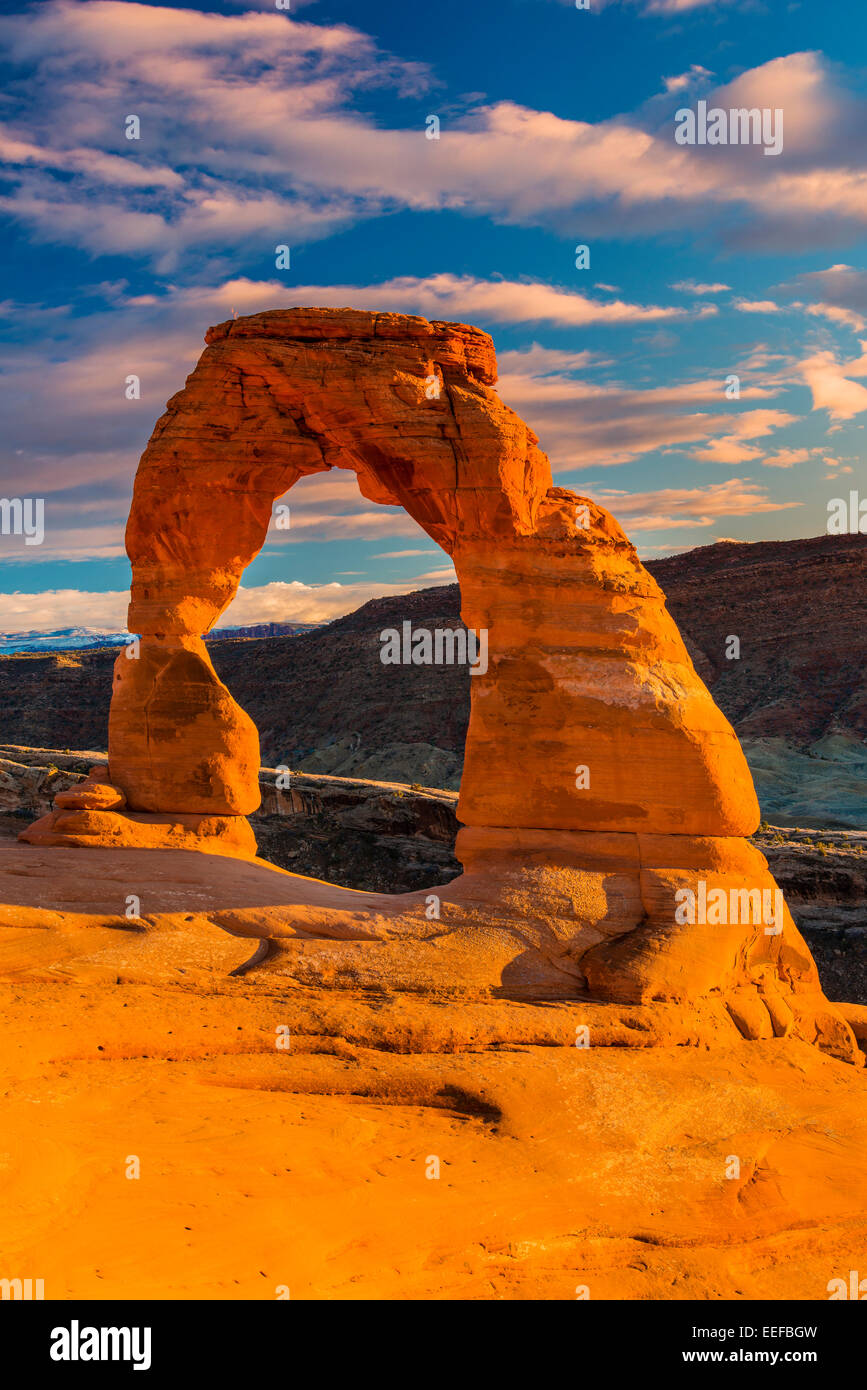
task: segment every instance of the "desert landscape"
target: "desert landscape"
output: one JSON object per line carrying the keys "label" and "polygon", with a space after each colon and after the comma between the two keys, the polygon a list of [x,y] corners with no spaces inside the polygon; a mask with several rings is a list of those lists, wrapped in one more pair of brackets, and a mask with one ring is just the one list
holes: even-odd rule
{"label": "desert landscape", "polygon": [[440,0],[435,10],[373,0],[5,0],[0,10],[3,73],[0,338],[0,1296],[21,1376],[92,1374],[92,1365],[237,1384],[323,1326],[335,1378],[358,1339],[333,1350],[333,1316],[430,1316],[429,1306],[516,1302],[530,1319],[558,1302],[609,1380],[717,1363],[808,1364],[834,1384],[860,1363],[859,1315],[838,1305],[867,1301],[867,162],[867,12],[843,0]]}
{"label": "desert landscape", "polygon": [[[775,548],[749,558],[726,545],[645,568],[615,518],[591,500],[556,486],[534,433],[498,397],[492,339],[465,324],[351,310],[301,309],[260,313],[211,328],[200,362],[157,425],[138,470],[126,541],[133,571],[129,648],[1,658],[10,726],[2,751],[0,871],[7,1152],[3,1257],[61,1299],[818,1299],[867,1258],[863,832],[855,828],[865,713],[863,662],[829,662],[815,649],[817,626],[833,648],[833,588],[864,577],[863,543],[801,542],[787,560],[824,575],[792,636],[783,670],[773,672]],[[417,699],[392,694],[392,720],[362,678],[347,712],[295,713],[265,671],[333,643],[332,674],[364,667],[363,634],[388,625],[381,607],[303,635],[204,643],[265,537],[275,501],[303,475],[351,467],[366,498],[404,507],[455,561],[464,627],[488,635],[486,671],[381,666],[382,678],[411,677]],[[388,602],[409,621],[457,624],[457,592],[443,588]],[[759,647],[733,690],[717,640],[734,608]],[[256,724],[232,696],[240,675],[272,705],[256,712],[273,766],[263,770]],[[723,705],[766,778],[768,807],[789,808],[776,826],[763,821],[747,761]],[[804,826],[799,758],[817,763],[813,824]],[[731,577],[701,605],[690,595],[722,567]],[[413,782],[345,774],[406,769]],[[768,865],[792,888],[788,907]],[[833,928],[837,944],[810,951]],[[815,680],[811,659],[836,678]]]}

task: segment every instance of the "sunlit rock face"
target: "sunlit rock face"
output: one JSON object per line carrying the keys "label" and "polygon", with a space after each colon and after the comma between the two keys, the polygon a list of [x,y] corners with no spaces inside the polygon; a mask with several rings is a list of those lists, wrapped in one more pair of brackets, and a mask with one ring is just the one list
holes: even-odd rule
{"label": "sunlit rock face", "polygon": [[[475,678],[460,817],[467,824],[716,835],[749,834],[759,822],[751,781],[734,734],[698,679],[660,592],[615,521],[600,508],[552,484],[549,464],[533,433],[497,396],[494,349],[489,336],[467,326],[346,310],[290,310],[263,314],[215,327],[197,367],[158,424],[139,466],[126,540],[134,571],[129,629],[143,635],[141,662],[118,661],[111,730],[111,769],[134,809],[244,814],[256,806],[258,762],[244,717],[234,712],[198,641],[225,609],[267,534],[274,503],[299,477],[335,466],[355,469],[362,493],[374,501],[400,505],[453,557],[461,584],[464,620],[489,634],[488,672]],[[589,768],[589,787],[576,788],[576,766]]]}
{"label": "sunlit rock face", "polygon": [[[436,933],[420,893],[366,901],[342,889],[285,917],[279,907],[246,923],[253,935],[294,938],[303,915],[305,942],[294,945],[300,979],[421,990],[507,991],[521,998],[587,997],[637,1005],[669,1000],[689,1008],[708,1037],[768,1038],[791,1033],[846,1058],[860,1057],[849,1028],[822,994],[814,964],[788,913],[737,920],[683,920],[677,895],[736,891],[772,900],[777,889],[762,856],[743,842],[760,820],[750,774],[733,731],[698,676],[659,589],[614,518],[591,501],[555,485],[535,435],[497,395],[493,341],[474,327],[397,315],[324,308],[262,313],[211,328],[200,362],[158,423],[139,465],[126,537],[133,573],[129,625],[141,646],[117,657],[110,723],[110,783],[121,799],[113,812],[77,806],[40,825],[39,844],[66,830],[65,844],[194,845],[240,857],[254,852],[242,820],[260,804],[258,733],[215,673],[202,640],[234,596],[245,569],[264,543],[277,500],[302,476],[336,467],[353,469],[367,499],[403,507],[453,559],[461,587],[463,621],[486,638],[486,664],[471,679],[472,703],[458,813],[463,826],[456,849],[465,871],[439,894]],[[236,911],[227,928],[246,930]]]}

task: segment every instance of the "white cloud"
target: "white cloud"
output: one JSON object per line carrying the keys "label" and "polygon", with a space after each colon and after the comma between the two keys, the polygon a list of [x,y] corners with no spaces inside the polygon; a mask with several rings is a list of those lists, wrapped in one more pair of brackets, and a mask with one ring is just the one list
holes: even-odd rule
{"label": "white cloud", "polygon": [[586,350],[569,350],[548,348],[534,341],[528,348],[502,351],[498,355],[499,376],[520,379],[537,378],[584,370],[592,366],[611,365],[613,360]]}
{"label": "white cloud", "polygon": [[129,592],[90,593],[72,589],[56,589],[35,593],[18,593],[4,594],[2,598],[2,623],[3,635],[34,631],[44,631],[81,626],[100,633],[124,632],[126,628],[126,617]]}
{"label": "white cloud", "polygon": [[691,280],[682,280],[674,283],[669,287],[675,291],[700,295],[724,292],[730,290],[731,286],[720,282],[698,282]]}
{"label": "white cloud", "polygon": [[784,448],[773,454],[765,455],[762,459],[763,466],[787,469],[801,463],[809,461],[812,452],[805,448]]}
{"label": "white cloud", "polygon": [[867,376],[867,341],[861,343],[864,355],[852,361],[840,363],[831,351],[819,351],[799,364],[801,374],[812,393],[814,410],[826,409],[834,422],[846,421],[867,410],[867,388],[851,378]]}
{"label": "white cloud", "polygon": [[[631,6],[639,9],[645,17],[679,17],[713,8],[720,9],[732,8],[748,5],[751,0],[591,0],[591,9],[600,10],[616,5]],[[558,0],[559,3],[572,5],[574,0]]]}
{"label": "white cloud", "polygon": [[695,83],[711,77],[712,73],[702,65],[692,64],[686,72],[673,76],[664,78],[664,85],[667,92],[678,92],[688,88]]}
{"label": "white cloud", "polygon": [[256,622],[293,620],[311,622],[327,621],[353,611],[372,598],[400,595],[414,588],[454,582],[455,574],[451,566],[444,567],[395,583],[368,581],[352,584],[307,585],[298,581],[275,581],[266,585],[248,588],[242,587],[220,621],[220,626],[226,627],[248,625]]}
{"label": "white cloud", "polygon": [[[534,351],[530,354],[504,353],[497,389],[502,398],[524,418],[538,436],[556,472],[579,468],[619,465],[654,450],[692,446],[720,437],[719,452],[729,457],[717,457],[715,444],[707,444],[707,461],[735,463],[753,457],[745,441],[766,435],[772,429],[795,422],[787,412],[762,409],[725,412],[724,380],[706,379],[644,389],[602,384],[568,375],[568,360],[558,364],[556,353]],[[760,400],[774,396],[775,387],[742,386],[741,401]],[[714,407],[706,412],[699,409],[702,405]]]}
{"label": "white cloud", "polygon": [[[452,566],[444,566],[396,583],[368,581],[362,583],[309,585],[296,581],[276,581],[256,587],[242,587],[220,621],[219,627],[243,626],[271,621],[325,622],[351,612],[372,598],[403,594],[412,589],[456,582]],[[32,631],[43,631],[80,626],[98,633],[126,632],[128,591],[90,592],[66,588],[33,594],[15,593],[3,595],[2,623],[4,634]]]}
{"label": "white cloud", "polygon": [[[296,246],[368,217],[399,209],[456,211],[525,224],[572,228],[579,207],[584,236],[725,227],[720,208],[752,214],[752,226],[719,234],[810,241],[820,225],[826,238],[867,226],[867,177],[861,140],[862,110],[841,94],[822,55],[797,52],[764,64],[708,95],[718,104],[785,106],[787,165],[772,169],[753,150],[685,148],[675,145],[669,114],[651,129],[649,112],[617,115],[593,124],[501,101],[444,116],[440,141],[425,140],[423,122],[388,129],[352,107],[372,85],[418,96],[431,82],[426,69],[381,52],[369,37],[343,24],[306,24],[277,13],[211,14],[105,0],[47,0],[26,14],[0,18],[0,33],[12,60],[37,64],[37,78],[22,91],[18,124],[4,131],[17,161],[18,183],[0,199],[0,208],[27,223],[34,236],[100,253],[116,252],[147,257],[164,273],[208,249],[260,248],[263,259],[289,234]],[[133,89],[143,124],[141,142],[125,142],[117,113],[127,107]],[[648,13],[682,14],[699,7],[702,0],[654,0]],[[840,129],[853,132],[849,146],[841,148]]]}
{"label": "white cloud", "polygon": [[734,304],[734,307],[741,312],[754,313],[775,313],[780,312],[780,306],[772,300],[763,300],[753,301],[745,299],[737,299]]}
{"label": "white cloud", "polygon": [[708,9],[714,7],[720,9],[746,4],[748,0],[630,0],[630,3],[642,4],[647,15],[682,15],[695,11]]}
{"label": "white cloud", "polygon": [[237,279],[216,287],[191,287],[172,296],[177,309],[217,309],[224,313],[229,304],[248,314],[276,306],[275,299],[326,307],[345,307],[420,314],[430,317],[494,323],[547,323],[571,327],[654,322],[683,316],[687,311],[674,307],[636,304],[620,300],[597,300],[584,294],[540,281],[511,281],[504,278],[485,280],[472,276],[442,272],[422,276],[403,276],[371,284],[301,284],[288,289],[284,282]]}
{"label": "white cloud", "polygon": [[861,315],[850,309],[835,305],[821,302],[817,302],[807,306],[807,313],[813,316],[826,318],[832,322],[842,324],[850,328],[855,332],[863,332],[867,324]]}
{"label": "white cloud", "polygon": [[694,458],[707,462],[733,465],[761,458],[763,451],[755,445],[746,442],[765,436],[775,429],[795,423],[797,417],[780,410],[758,409],[737,415],[732,422],[730,430],[703,448],[693,451]]}
{"label": "white cloud", "polygon": [[374,559],[390,559],[410,557],[415,557],[423,555],[431,555],[437,553],[433,551],[421,549],[406,549],[380,553],[373,556]]}

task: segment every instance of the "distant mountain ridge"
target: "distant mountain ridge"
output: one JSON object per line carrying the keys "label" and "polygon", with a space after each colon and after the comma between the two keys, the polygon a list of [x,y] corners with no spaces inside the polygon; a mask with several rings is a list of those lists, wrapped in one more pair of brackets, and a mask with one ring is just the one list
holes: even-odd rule
{"label": "distant mountain ridge", "polygon": [[[752,772],[765,819],[779,824],[860,829],[867,826],[867,535],[853,534],[780,542],[722,542],[647,564],[661,586],[700,675],[738,733]],[[739,639],[740,657],[727,657],[731,636]]]}
{"label": "distant mountain ridge", "polygon": [[[130,633],[107,633],[84,627],[73,627],[46,632],[34,630],[16,633],[0,633],[0,654],[10,655],[21,652],[55,652],[124,646],[131,640]],[[299,622],[272,622],[220,628],[207,635],[208,642],[236,638],[258,638],[291,635],[314,630],[322,624]]]}
{"label": "distant mountain ridge", "polygon": [[[666,594],[668,604],[702,676],[742,737],[786,737],[803,748],[824,736],[850,731],[867,739],[867,535],[825,536],[806,540],[751,543],[724,542],[646,564]],[[740,659],[726,658],[727,636],[740,637]]]}
{"label": "distant mountain ridge", "polygon": [[74,627],[45,632],[36,630],[14,633],[0,632],[0,654],[13,654],[17,652],[40,651],[61,651],[87,649],[105,646],[119,646],[130,640],[129,634],[110,634],[83,627]]}

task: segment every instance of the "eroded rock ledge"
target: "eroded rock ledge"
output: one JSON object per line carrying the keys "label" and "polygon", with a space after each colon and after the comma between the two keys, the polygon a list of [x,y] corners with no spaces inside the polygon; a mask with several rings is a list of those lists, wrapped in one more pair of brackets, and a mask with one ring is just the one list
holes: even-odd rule
{"label": "eroded rock ledge", "polygon": [[[260,857],[290,872],[327,881],[346,888],[383,893],[404,893],[448,882],[462,871],[455,854],[457,793],[382,782],[292,772],[289,789],[277,787],[277,770],[264,768],[260,772],[263,805],[251,819]],[[826,994],[833,1000],[867,1005],[867,832],[799,830],[764,825],[751,839],[764,855],[816,960]],[[50,813],[56,793],[76,786],[94,765],[108,766],[105,752],[79,752],[0,745],[0,819],[5,812],[7,833],[16,834],[22,822]]]}

